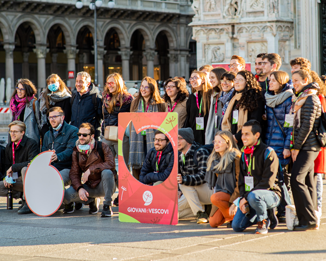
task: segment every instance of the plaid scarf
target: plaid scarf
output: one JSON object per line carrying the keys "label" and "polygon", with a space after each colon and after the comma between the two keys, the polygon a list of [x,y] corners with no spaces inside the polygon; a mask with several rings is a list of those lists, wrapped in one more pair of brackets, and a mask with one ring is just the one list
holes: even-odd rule
{"label": "plaid scarf", "polygon": [[[137,169],[142,167],[145,158],[144,145],[144,136],[142,136],[140,132],[137,134],[135,129],[133,125],[131,125],[130,147],[129,162],[129,163],[133,168]],[[146,142],[147,146],[146,147],[147,151],[154,147],[154,140],[153,142],[155,129],[146,129]],[[154,100],[150,100],[150,104],[147,113],[153,112],[158,112],[158,107]],[[136,113],[137,112],[142,112],[142,103],[140,99]]]}
{"label": "plaid scarf", "polygon": [[[26,106],[26,97],[24,97],[20,99],[18,96],[18,94],[14,94],[16,95],[10,100],[10,108],[12,112],[13,118],[15,120],[17,120],[21,113],[24,109]],[[28,102],[30,102],[34,99],[34,95],[30,97],[27,97]],[[22,118],[21,120],[23,120]]]}
{"label": "plaid scarf", "polygon": [[232,88],[228,93],[224,92],[221,93],[223,94],[219,97],[219,101],[223,104],[222,111],[222,115],[224,115],[227,109],[228,105],[230,101],[233,96],[234,90],[234,88]]}

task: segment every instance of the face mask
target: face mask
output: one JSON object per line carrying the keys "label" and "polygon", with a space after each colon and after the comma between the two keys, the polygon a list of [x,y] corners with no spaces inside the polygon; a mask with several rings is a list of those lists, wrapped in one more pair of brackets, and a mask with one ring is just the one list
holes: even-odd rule
{"label": "face mask", "polygon": [[84,151],[86,151],[90,149],[90,145],[88,144],[84,145],[78,145],[79,150]]}
{"label": "face mask", "polygon": [[56,83],[50,84],[48,85],[48,89],[52,92],[56,92],[59,88],[59,84],[57,81]]}
{"label": "face mask", "polygon": [[60,130],[61,126],[62,128],[62,123],[60,123],[56,128],[52,128],[56,131]]}

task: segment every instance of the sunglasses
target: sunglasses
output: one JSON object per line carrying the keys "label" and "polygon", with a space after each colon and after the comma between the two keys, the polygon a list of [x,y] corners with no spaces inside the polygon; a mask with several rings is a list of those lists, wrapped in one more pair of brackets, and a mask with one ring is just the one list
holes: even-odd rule
{"label": "sunglasses", "polygon": [[77,136],[80,137],[81,136],[86,137],[91,134],[79,133],[77,133]]}

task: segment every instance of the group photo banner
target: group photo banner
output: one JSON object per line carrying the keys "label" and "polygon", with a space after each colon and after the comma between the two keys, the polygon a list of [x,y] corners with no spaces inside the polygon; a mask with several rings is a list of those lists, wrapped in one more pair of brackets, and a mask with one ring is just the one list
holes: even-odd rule
{"label": "group photo banner", "polygon": [[[175,112],[158,112],[156,113],[119,113],[118,118],[118,162],[119,166],[118,170],[119,178],[119,222],[145,223],[175,225],[178,223],[178,185],[177,181],[178,167],[178,114]],[[165,134],[172,146],[174,154],[174,163],[172,171],[168,178],[162,183],[155,186],[145,185],[140,182],[131,174],[123,155],[123,140],[128,124],[130,130],[132,124],[137,134],[139,134],[143,131],[149,129],[158,130]]]}

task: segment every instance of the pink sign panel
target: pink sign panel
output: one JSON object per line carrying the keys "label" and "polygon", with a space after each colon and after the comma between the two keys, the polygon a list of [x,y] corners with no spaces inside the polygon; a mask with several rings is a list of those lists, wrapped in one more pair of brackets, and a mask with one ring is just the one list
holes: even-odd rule
{"label": "pink sign panel", "polygon": [[[178,126],[178,114],[174,112],[168,113],[119,113],[118,120],[118,149],[119,171],[119,222],[146,223],[176,225],[178,222],[178,186],[177,182],[178,164],[178,152],[177,148]],[[127,167],[123,156],[122,143],[124,134],[127,127],[130,122],[132,122],[137,134],[146,129],[157,129],[164,133],[170,141],[174,151],[174,165],[170,176],[162,183],[155,186],[144,185],[134,178]]]}
{"label": "pink sign panel", "polygon": [[[221,63],[217,64],[213,64],[211,65],[215,68],[218,67],[222,67],[226,69],[228,72],[229,70],[229,63]],[[251,63],[246,63],[245,69],[249,71],[251,71]]]}

